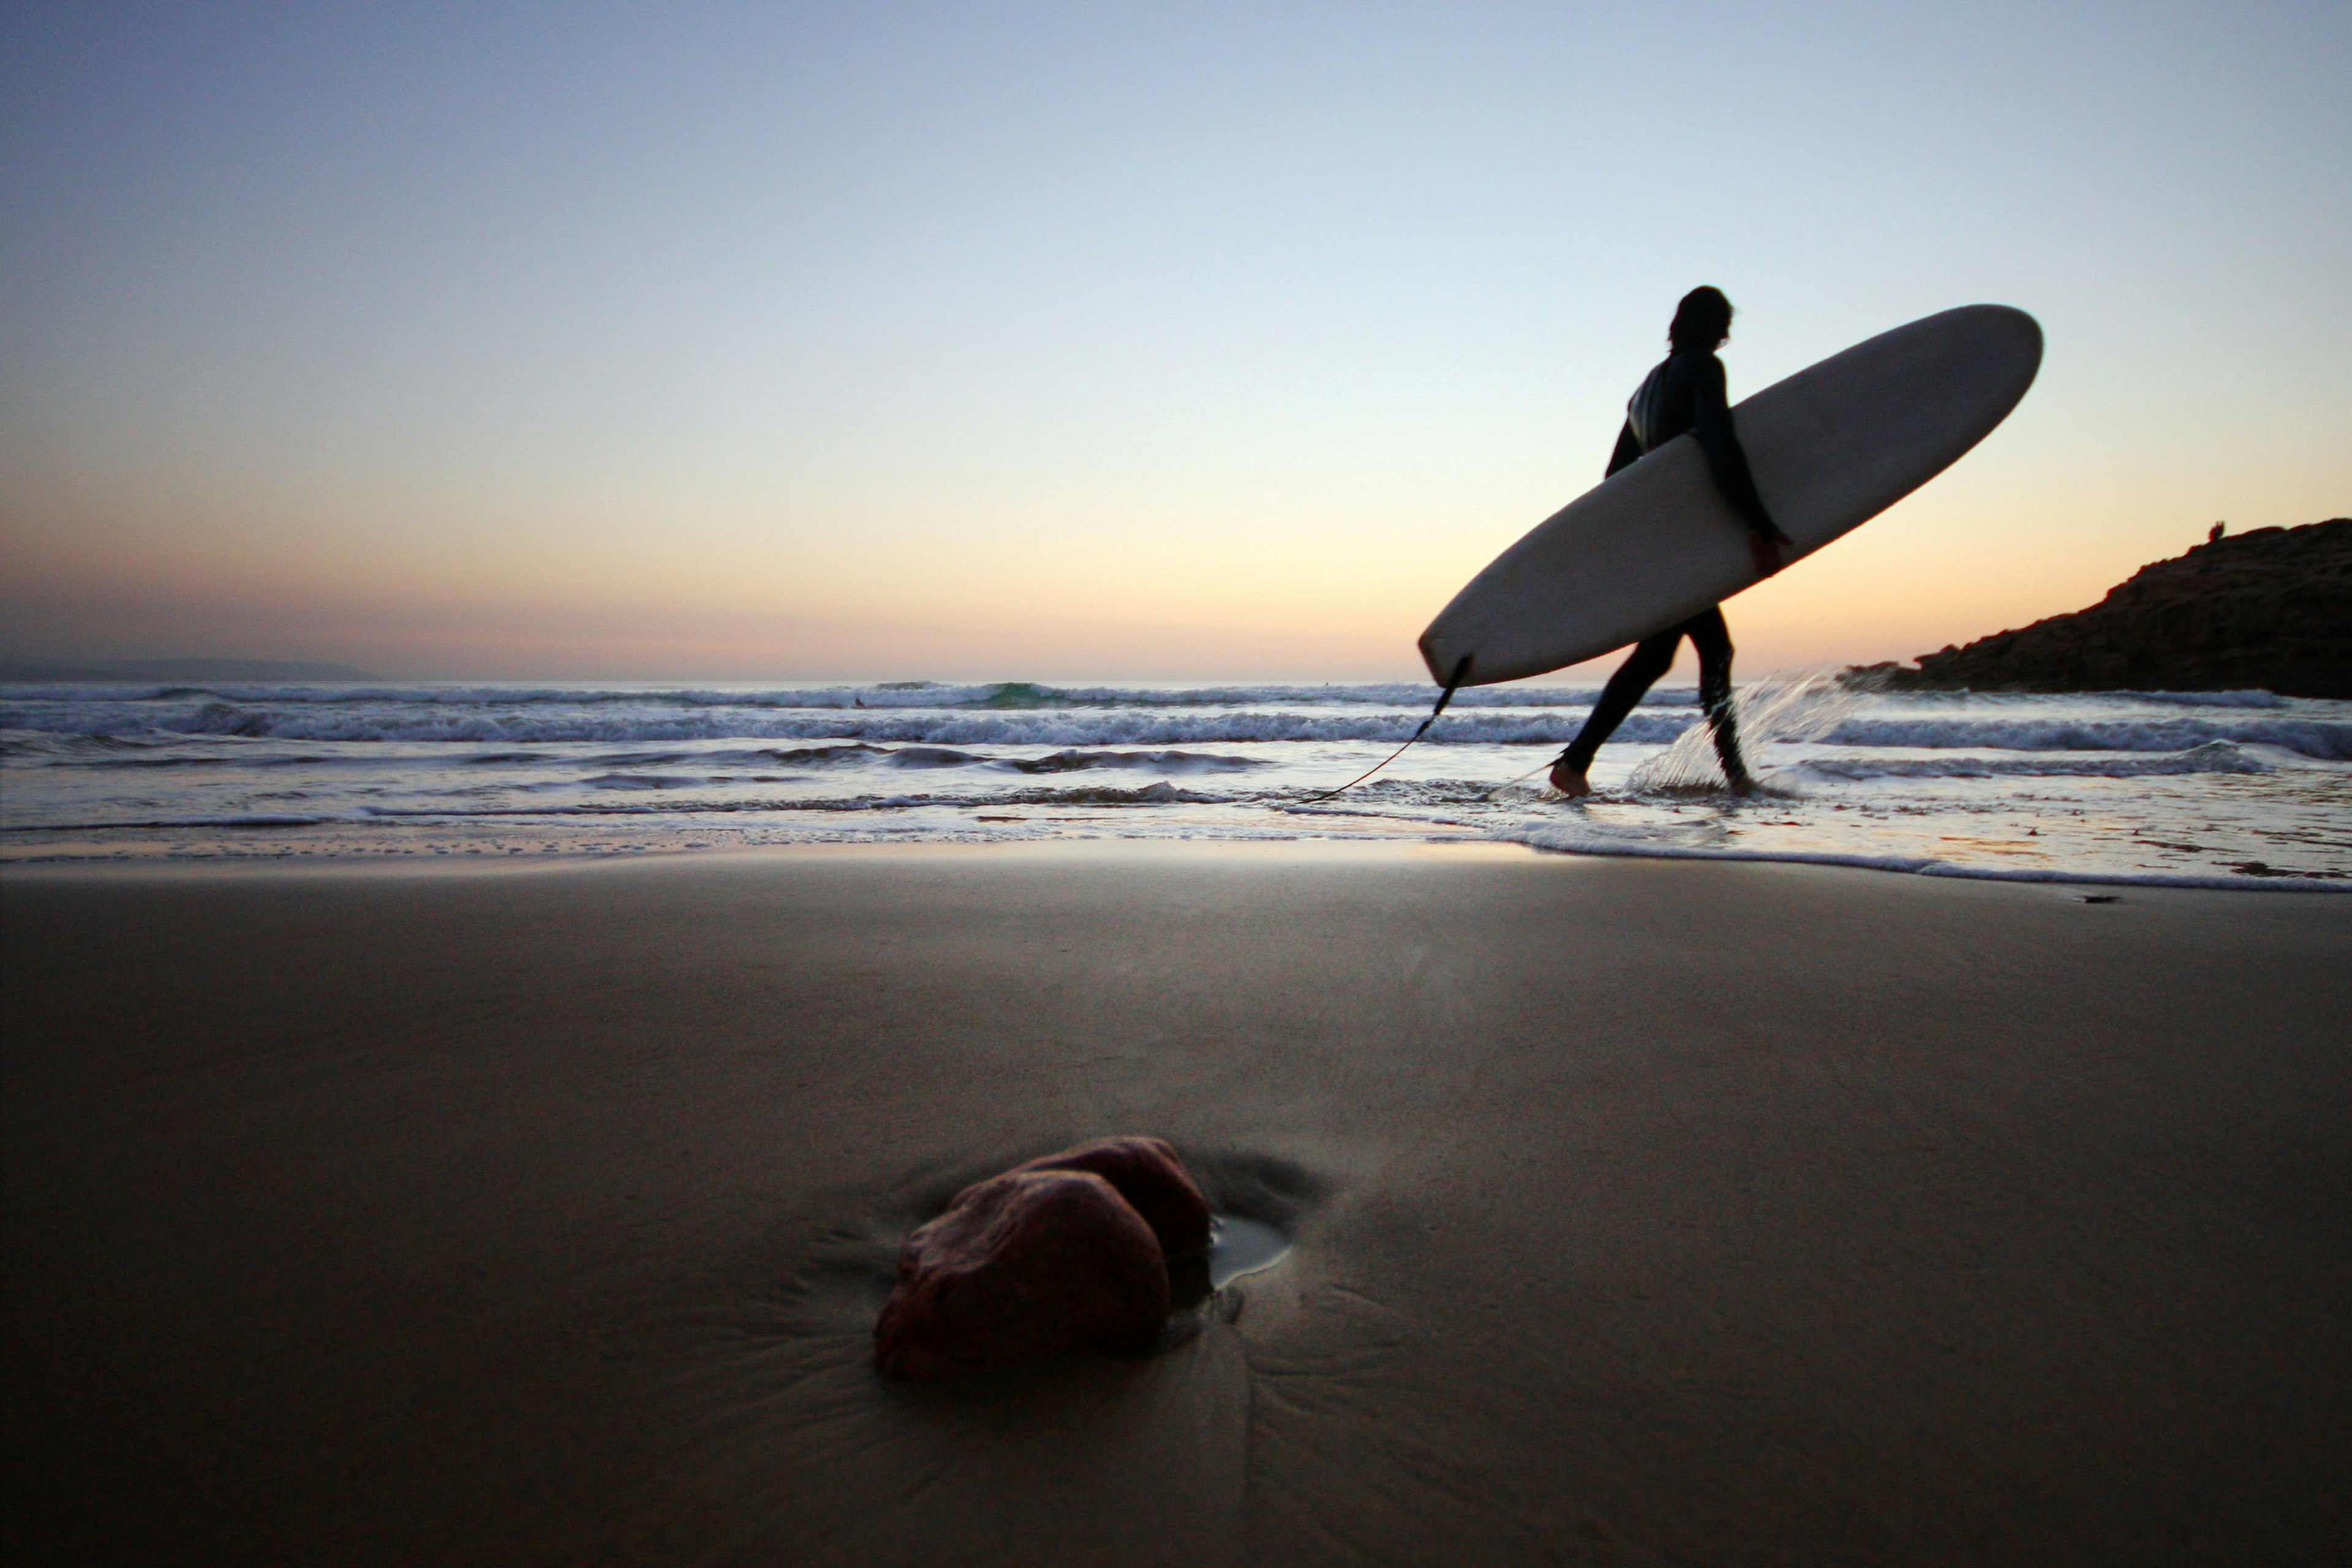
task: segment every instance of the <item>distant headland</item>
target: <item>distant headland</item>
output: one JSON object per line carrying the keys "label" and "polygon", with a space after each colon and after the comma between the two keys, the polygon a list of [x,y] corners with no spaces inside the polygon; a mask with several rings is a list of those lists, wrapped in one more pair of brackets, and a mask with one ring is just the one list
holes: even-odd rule
{"label": "distant headland", "polygon": [[44,659],[0,656],[0,681],[43,682],[113,682],[230,681],[260,683],[367,681],[381,679],[370,672],[338,663],[217,658],[175,658],[130,660]]}
{"label": "distant headland", "polygon": [[1852,669],[1850,676],[1883,679],[1891,689],[2041,691],[2264,689],[2284,696],[2352,699],[2352,519],[2339,518],[2294,528],[2269,527],[2234,535],[2220,533],[2180,556],[2145,566],[2095,605],[1919,657],[1908,666],[1891,661]]}

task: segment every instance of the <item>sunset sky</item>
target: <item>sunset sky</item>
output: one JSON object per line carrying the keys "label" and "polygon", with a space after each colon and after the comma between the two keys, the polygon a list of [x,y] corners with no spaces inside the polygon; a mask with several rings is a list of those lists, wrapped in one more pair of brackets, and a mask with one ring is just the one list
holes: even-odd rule
{"label": "sunset sky", "polygon": [[2352,512],[2352,6],[2315,5],[912,6],[11,5],[0,28],[0,652],[54,657],[206,655],[343,660],[401,678],[731,679],[1415,678],[1420,627],[1498,549],[1601,477],[1627,395],[1658,356],[1675,298],[1712,281],[1740,307],[1727,363],[1735,398],[1902,321],[1977,300],[2032,310],[2049,339],[2041,381],[2009,423],[1946,476],[1847,540],[1728,606],[1743,671],[1908,656],[2080,605],[2225,519],[2236,531]]}

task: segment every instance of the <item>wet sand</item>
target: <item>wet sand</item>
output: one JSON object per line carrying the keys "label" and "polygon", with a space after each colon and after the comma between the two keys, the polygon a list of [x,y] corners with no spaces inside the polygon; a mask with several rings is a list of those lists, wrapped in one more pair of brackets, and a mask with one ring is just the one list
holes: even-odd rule
{"label": "wet sand", "polygon": [[[2147,890],[2093,906],[2072,890],[1777,866],[1580,860],[1493,849],[1093,846],[830,851],[477,868],[10,870],[5,879],[5,1534],[12,1561],[613,1563],[2323,1563],[2352,1525],[2352,898]],[[1220,1292],[1156,1358],[1078,1361],[930,1390],[880,1382],[866,1344],[898,1237],[962,1182],[1085,1136],[1129,1131],[1171,1138],[1223,1209],[1289,1230],[1292,1253]]]}

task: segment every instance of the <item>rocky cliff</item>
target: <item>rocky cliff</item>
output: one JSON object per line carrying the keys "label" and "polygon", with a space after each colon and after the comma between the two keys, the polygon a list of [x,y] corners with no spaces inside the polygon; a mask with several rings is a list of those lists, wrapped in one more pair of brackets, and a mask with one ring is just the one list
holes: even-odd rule
{"label": "rocky cliff", "polygon": [[1916,658],[1915,668],[1888,662],[1855,673],[1885,677],[1894,689],[2055,691],[2107,689],[2194,690],[2259,689],[2297,697],[2352,698],[2352,519],[2341,518],[2295,528],[2265,528],[2220,538],[2142,569],[2093,606]]}

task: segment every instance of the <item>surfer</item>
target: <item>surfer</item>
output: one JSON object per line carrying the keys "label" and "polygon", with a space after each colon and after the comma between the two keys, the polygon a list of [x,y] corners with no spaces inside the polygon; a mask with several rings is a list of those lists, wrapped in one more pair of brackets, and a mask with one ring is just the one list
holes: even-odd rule
{"label": "surfer", "polygon": [[[1734,307],[1721,290],[1703,285],[1682,298],[1669,329],[1670,355],[1651,372],[1633,396],[1607,471],[1612,475],[1685,431],[1696,435],[1716,484],[1749,528],[1748,543],[1759,572],[1769,576],[1784,564],[1782,548],[1792,542],[1774,523],[1759,497],[1728,410],[1725,369],[1714,352],[1728,340]],[[1700,658],[1699,692],[1718,755],[1732,791],[1745,795],[1753,786],[1738,746],[1732,704],[1730,674],[1733,647],[1719,605],[1642,639],[1607,684],[1583,727],[1549,770],[1550,784],[1570,797],[1591,793],[1587,773],[1597,752],[1673,661],[1683,637],[1689,637]]]}

